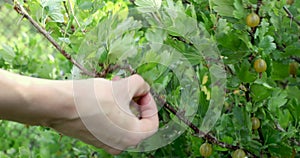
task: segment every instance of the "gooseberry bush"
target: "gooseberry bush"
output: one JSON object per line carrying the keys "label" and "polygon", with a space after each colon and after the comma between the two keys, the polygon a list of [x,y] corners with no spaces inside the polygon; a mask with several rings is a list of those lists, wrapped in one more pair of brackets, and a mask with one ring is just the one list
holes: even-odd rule
{"label": "gooseberry bush", "polygon": [[[189,0],[128,0],[18,0],[0,2],[1,9],[23,19],[18,23],[21,38],[17,37],[7,40],[5,35],[0,35],[1,40],[5,41],[0,47],[0,62],[1,68],[29,76],[53,79],[72,79],[96,77],[112,78],[116,76],[126,77],[134,73],[140,74],[152,86],[152,92],[159,107],[160,129],[157,134],[141,143],[138,147],[114,157],[234,157],[299,157],[300,145],[300,84],[298,66],[300,59],[299,29],[300,25],[300,3],[288,0],[211,0],[207,1]],[[102,150],[87,145],[77,140],[63,136],[45,127],[31,127],[11,122],[1,121],[0,136],[5,141],[0,144],[0,157],[113,157]],[[69,54],[75,63],[63,58]],[[53,39],[54,48],[46,38]],[[10,28],[4,28],[9,32]],[[81,65],[84,69],[75,65]]]}

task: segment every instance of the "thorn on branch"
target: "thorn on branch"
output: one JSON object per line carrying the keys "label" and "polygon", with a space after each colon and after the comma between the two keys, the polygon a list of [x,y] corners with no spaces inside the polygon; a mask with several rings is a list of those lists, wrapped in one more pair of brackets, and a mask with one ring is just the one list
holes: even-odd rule
{"label": "thorn on branch", "polygon": [[289,18],[296,23],[297,23],[298,26],[300,26],[300,21],[297,21],[294,17],[293,15],[285,5],[283,8],[286,13],[287,13]]}

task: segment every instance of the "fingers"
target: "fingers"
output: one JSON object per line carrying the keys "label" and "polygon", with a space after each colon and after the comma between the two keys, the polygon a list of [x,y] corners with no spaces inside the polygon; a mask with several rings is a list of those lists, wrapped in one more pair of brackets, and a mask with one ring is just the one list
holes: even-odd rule
{"label": "fingers", "polygon": [[121,79],[121,77],[119,76],[114,76],[112,80],[113,81],[117,81]]}
{"label": "fingers", "polygon": [[137,97],[146,95],[150,90],[150,87],[141,76],[137,75],[133,75],[129,77],[128,77],[129,91],[130,94],[128,94],[132,97]]}
{"label": "fingers", "polygon": [[140,106],[141,118],[142,118],[140,121],[141,126],[140,127],[142,132],[149,132],[149,136],[156,132],[158,128],[159,125],[158,112],[156,104],[151,94],[149,93],[146,94],[146,95],[141,98],[139,102]]}
{"label": "fingers", "polygon": [[[135,100],[138,104],[140,112],[140,115],[142,119],[139,121],[139,126],[140,132],[146,132],[143,137],[145,138],[152,135],[153,134],[157,131],[159,125],[159,121],[157,111],[157,107],[155,102],[150,92],[150,87],[141,76],[137,75],[132,75],[126,79],[128,83],[129,90],[129,94],[132,98],[133,99],[138,99],[136,100]],[[113,78],[113,82],[114,81],[120,80],[120,76],[119,78],[118,76]]]}

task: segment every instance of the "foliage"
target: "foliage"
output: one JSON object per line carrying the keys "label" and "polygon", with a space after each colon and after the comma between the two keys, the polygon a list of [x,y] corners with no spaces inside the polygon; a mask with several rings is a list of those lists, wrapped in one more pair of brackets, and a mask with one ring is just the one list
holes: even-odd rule
{"label": "foliage", "polygon": [[[220,141],[236,146],[257,156],[268,157],[274,156],[281,157],[298,157],[300,138],[299,134],[300,104],[300,72],[290,75],[290,63],[299,62],[300,56],[299,33],[299,26],[296,21],[300,20],[300,2],[288,6],[285,0],[278,1],[268,0],[220,0],[200,1],[196,0],[184,1],[137,0],[133,3],[117,0],[110,1],[100,0],[77,0],[70,4],[73,1],[55,0],[28,0],[24,2],[19,0],[35,20],[48,31],[63,48],[90,71],[100,72],[113,65],[125,65],[129,64],[141,75],[145,78],[156,92],[201,130],[212,134]],[[7,31],[0,38],[4,42],[0,47],[0,62],[1,68],[31,76],[52,79],[83,78],[87,77],[80,74],[78,69],[74,67],[50,46],[39,33],[35,33],[29,23],[24,20],[20,23],[20,34],[9,40],[4,38],[17,31]],[[58,134],[46,128],[36,127],[27,127],[13,122],[2,121],[0,131],[2,139],[0,157],[98,157],[109,156],[104,151],[86,145],[76,140],[63,136],[61,141]],[[185,132],[176,134],[172,128],[167,128],[166,123],[173,122],[172,126],[185,125],[166,109],[161,109],[159,113],[160,117],[161,131],[166,132],[166,137],[170,139],[177,138],[171,143],[160,149],[141,153],[125,152],[117,157],[200,157],[199,148],[205,141],[188,128]],[[213,145],[213,152],[211,157],[228,157],[233,154],[235,150]],[[255,11],[260,17],[260,24],[256,27],[250,28],[246,23],[247,15]],[[255,59],[264,59],[267,65],[267,69],[258,74],[255,70],[254,65]],[[123,69],[115,69],[107,78],[117,75],[128,76],[129,72]],[[260,119],[260,127],[256,130],[252,130],[252,116]],[[1,5],[1,10],[13,10],[13,4],[6,3]],[[141,145],[145,149],[151,148],[151,138]],[[287,8],[294,17],[290,19],[283,7]],[[154,136],[154,141],[159,140]],[[249,157],[254,156],[247,153]]]}

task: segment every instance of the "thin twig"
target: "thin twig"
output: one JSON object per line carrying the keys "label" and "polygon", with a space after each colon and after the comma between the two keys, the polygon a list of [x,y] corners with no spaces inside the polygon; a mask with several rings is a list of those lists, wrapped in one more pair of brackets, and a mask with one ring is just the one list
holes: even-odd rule
{"label": "thin twig", "polygon": [[69,19],[70,17],[69,11],[67,7],[66,1],[63,1],[64,8],[68,16]]}
{"label": "thin twig", "polygon": [[297,23],[298,26],[300,26],[300,21],[296,20],[294,16],[293,15],[285,5],[283,8],[288,15],[288,17],[296,23]]}
{"label": "thin twig", "polygon": [[85,68],[80,64],[68,53],[53,39],[51,35],[34,20],[28,13],[24,8],[24,7],[20,5],[17,1],[14,0],[14,9],[21,15],[28,20],[45,38],[47,38],[48,41],[64,56],[73,64],[81,70],[83,74],[93,77],[97,76],[96,75],[96,73],[91,72]]}
{"label": "thin twig", "polygon": [[79,28],[81,29],[82,33],[85,33],[85,30],[81,28],[81,26],[76,16],[75,17],[75,13],[72,5],[72,0],[68,0],[71,13],[74,18],[75,21]]}
{"label": "thin twig", "polygon": [[256,14],[259,14],[259,11],[261,7],[263,2],[261,1],[263,0],[258,0],[257,3],[257,7],[255,11]]}
{"label": "thin twig", "polygon": [[300,58],[298,57],[292,56],[294,57],[290,57],[300,64]]}

